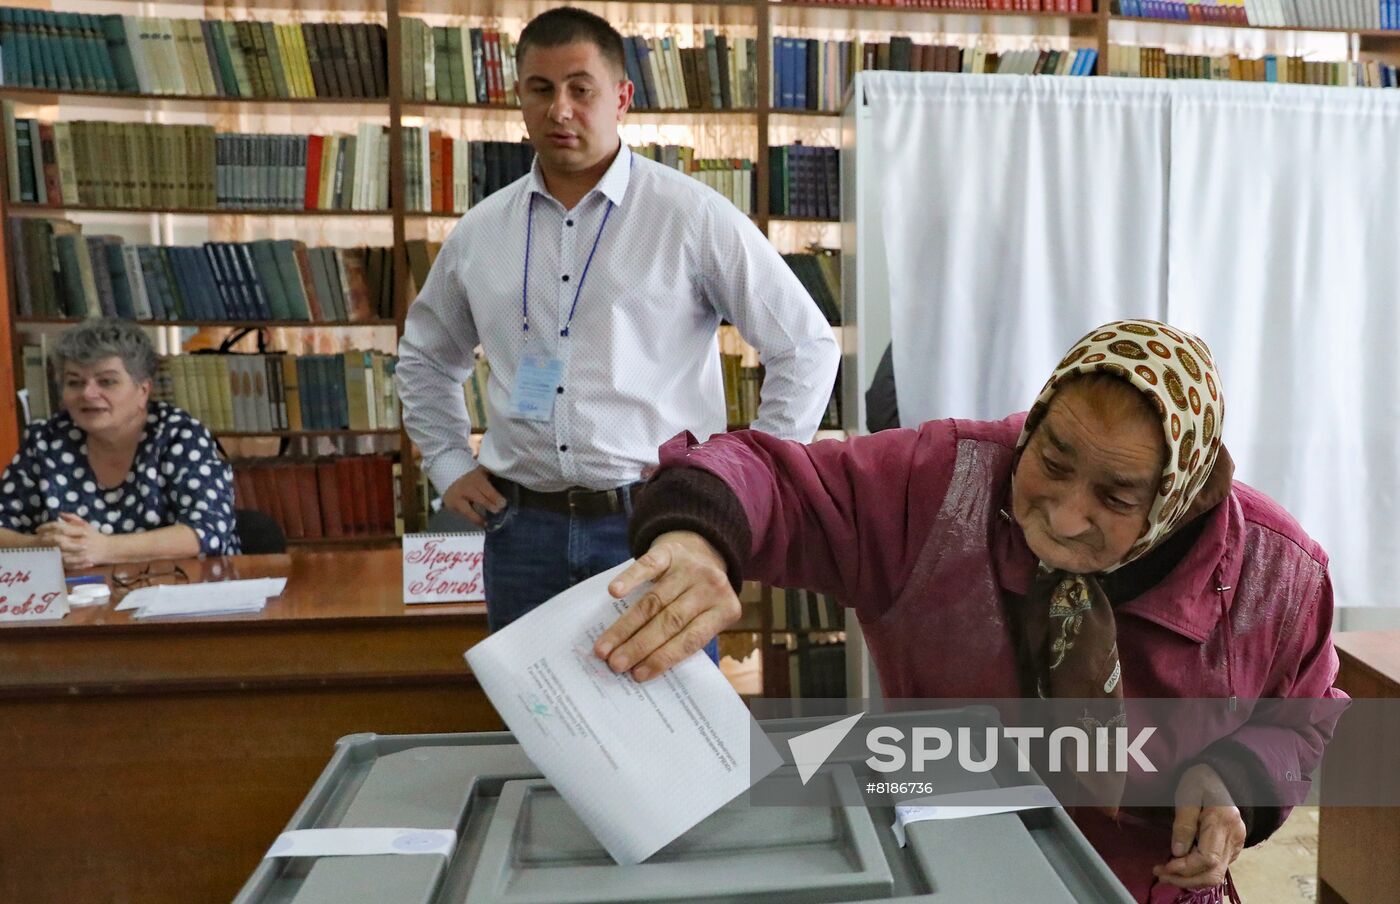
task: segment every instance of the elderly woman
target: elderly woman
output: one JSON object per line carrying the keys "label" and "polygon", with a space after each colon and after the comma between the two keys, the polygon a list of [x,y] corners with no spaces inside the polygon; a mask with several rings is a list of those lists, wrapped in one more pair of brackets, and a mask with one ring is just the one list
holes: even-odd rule
{"label": "elderly woman", "polygon": [[62,410],[48,420],[28,426],[19,452],[0,478],[0,544],[12,546],[58,546],[69,569],[143,560],[238,553],[231,473],[208,430],[184,411],[149,398],[158,357],[147,335],[132,322],[109,318],[90,321],[66,331],[51,353],[61,381]]}
{"label": "elderly woman", "polygon": [[[1232,478],[1233,466],[1221,440],[1225,408],[1222,388],[1206,343],[1166,324],[1136,320],[1111,323],[1087,335],[1064,357],[1029,413],[997,422],[939,421],[856,439],[805,446],[753,433],[724,434],[698,445],[684,435],[663,446],[659,473],[639,499],[630,528],[638,561],[609,587],[620,598],[647,579],[656,586],[600,637],[594,652],[643,681],[671,667],[739,616],[733,588],[741,577],[833,593],[856,610],[887,698],[1006,698],[1022,696],[1107,700],[1134,698],[1323,698],[1345,696],[1331,687],[1338,667],[1329,636],[1333,599],[1325,554],[1275,502]],[[1130,891],[1142,901],[1220,900],[1229,865],[1243,846],[1266,838],[1287,812],[1280,806],[1235,807],[1263,786],[1272,801],[1298,800],[1331,732],[1325,719],[1281,728],[1252,722],[1243,704],[1220,725],[1192,728],[1203,736],[1175,742],[1175,808],[1148,814],[1077,808],[1074,818]]]}

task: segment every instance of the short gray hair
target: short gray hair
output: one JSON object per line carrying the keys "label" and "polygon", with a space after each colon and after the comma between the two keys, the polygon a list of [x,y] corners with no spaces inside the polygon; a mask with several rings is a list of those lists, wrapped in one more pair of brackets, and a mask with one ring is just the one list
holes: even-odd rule
{"label": "short gray hair", "polygon": [[158,357],[152,342],[143,329],[131,321],[110,317],[87,321],[64,332],[55,345],[52,354],[59,373],[70,363],[84,368],[110,357],[118,357],[134,381],[140,383],[153,377],[158,366]]}

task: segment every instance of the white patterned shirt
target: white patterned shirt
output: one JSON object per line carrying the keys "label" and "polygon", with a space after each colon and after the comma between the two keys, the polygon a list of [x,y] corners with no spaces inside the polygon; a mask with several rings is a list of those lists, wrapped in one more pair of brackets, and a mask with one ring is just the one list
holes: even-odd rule
{"label": "white patterned shirt", "polygon": [[[472,373],[474,348],[479,344],[491,366],[485,397],[489,427],[481,446],[480,465],[539,492],[575,486],[606,489],[637,481],[644,467],[657,461],[657,446],[684,429],[703,439],[727,428],[717,333],[720,318],[727,319],[757,351],[766,370],[755,428],[785,439],[811,439],[832,392],[840,352],[832,330],[788,266],[755,225],[721,194],[678,171],[633,154],[624,144],[599,183],[569,212],[547,192],[539,167],[466,212],[450,233],[407,317],[397,372],[406,430],[422,451],[427,474],[441,492],[477,465],[467,444],[471,426],[461,386]],[[510,418],[509,404],[528,335],[531,355],[557,356],[563,367],[550,421]],[[532,203],[527,334],[522,317],[527,220]],[[584,280],[572,323],[568,315],[600,226],[597,252]]]}

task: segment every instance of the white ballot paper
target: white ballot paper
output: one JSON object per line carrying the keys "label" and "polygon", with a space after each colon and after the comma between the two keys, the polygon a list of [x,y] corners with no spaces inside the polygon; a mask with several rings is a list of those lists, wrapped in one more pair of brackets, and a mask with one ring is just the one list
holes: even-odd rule
{"label": "white ballot paper", "polygon": [[269,598],[280,596],[285,588],[287,578],[257,578],[172,585],[166,584],[144,587],[132,591],[116,606],[117,610],[135,609],[134,618],[236,614],[261,611]]}
{"label": "white ballot paper", "polygon": [[593,643],[647,588],[646,584],[625,600],[614,600],[606,587],[632,560],[567,590],[473,647],[464,655],[481,685],[528,756],[620,865],[640,863],[740,794],[782,762],[779,754],[761,733],[737,693],[703,652],[698,652],[662,676],[643,683],[613,672],[592,653]]}
{"label": "white ballot paper", "polygon": [[906,844],[905,827],[912,823],[931,820],[959,819],[1056,806],[1058,801],[1047,787],[1037,785],[954,793],[921,798],[923,805],[896,805],[896,820],[891,828],[900,847]]}

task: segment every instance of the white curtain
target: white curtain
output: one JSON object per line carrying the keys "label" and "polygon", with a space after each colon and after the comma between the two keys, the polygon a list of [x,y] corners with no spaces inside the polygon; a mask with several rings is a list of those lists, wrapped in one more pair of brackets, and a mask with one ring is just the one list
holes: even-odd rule
{"label": "white curtain", "polygon": [[1094,79],[877,73],[862,76],[881,162],[883,226],[886,242],[894,357],[902,424],[942,417],[998,418],[1029,406],[1062,353],[1091,326],[1122,316],[1161,317],[1165,294],[1166,139],[1170,110],[1160,82],[1115,80],[1108,91],[1085,90]]}
{"label": "white curtain", "polygon": [[1394,171],[1400,140],[1400,104],[1390,91],[1299,86],[1233,85],[1180,83],[1172,101],[1170,185],[1168,319],[1207,338],[1214,348],[1227,392],[1225,436],[1242,480],[1263,490],[1282,503],[1329,553],[1338,601],[1354,605],[1400,605],[1400,442],[1400,182]]}
{"label": "white curtain", "polygon": [[883,74],[866,82],[883,174],[879,190],[885,235],[908,237],[885,246],[901,418],[906,424],[942,416],[995,417],[1026,408],[1068,344],[1089,328],[1119,316],[1153,316],[1202,334],[1217,355],[1227,393],[1226,442],[1238,464],[1237,477],[1278,500],[1330,553],[1339,605],[1400,605],[1400,543],[1400,356],[1400,181],[1392,173],[1400,138],[1400,94],[1374,90],[1229,83]]}

